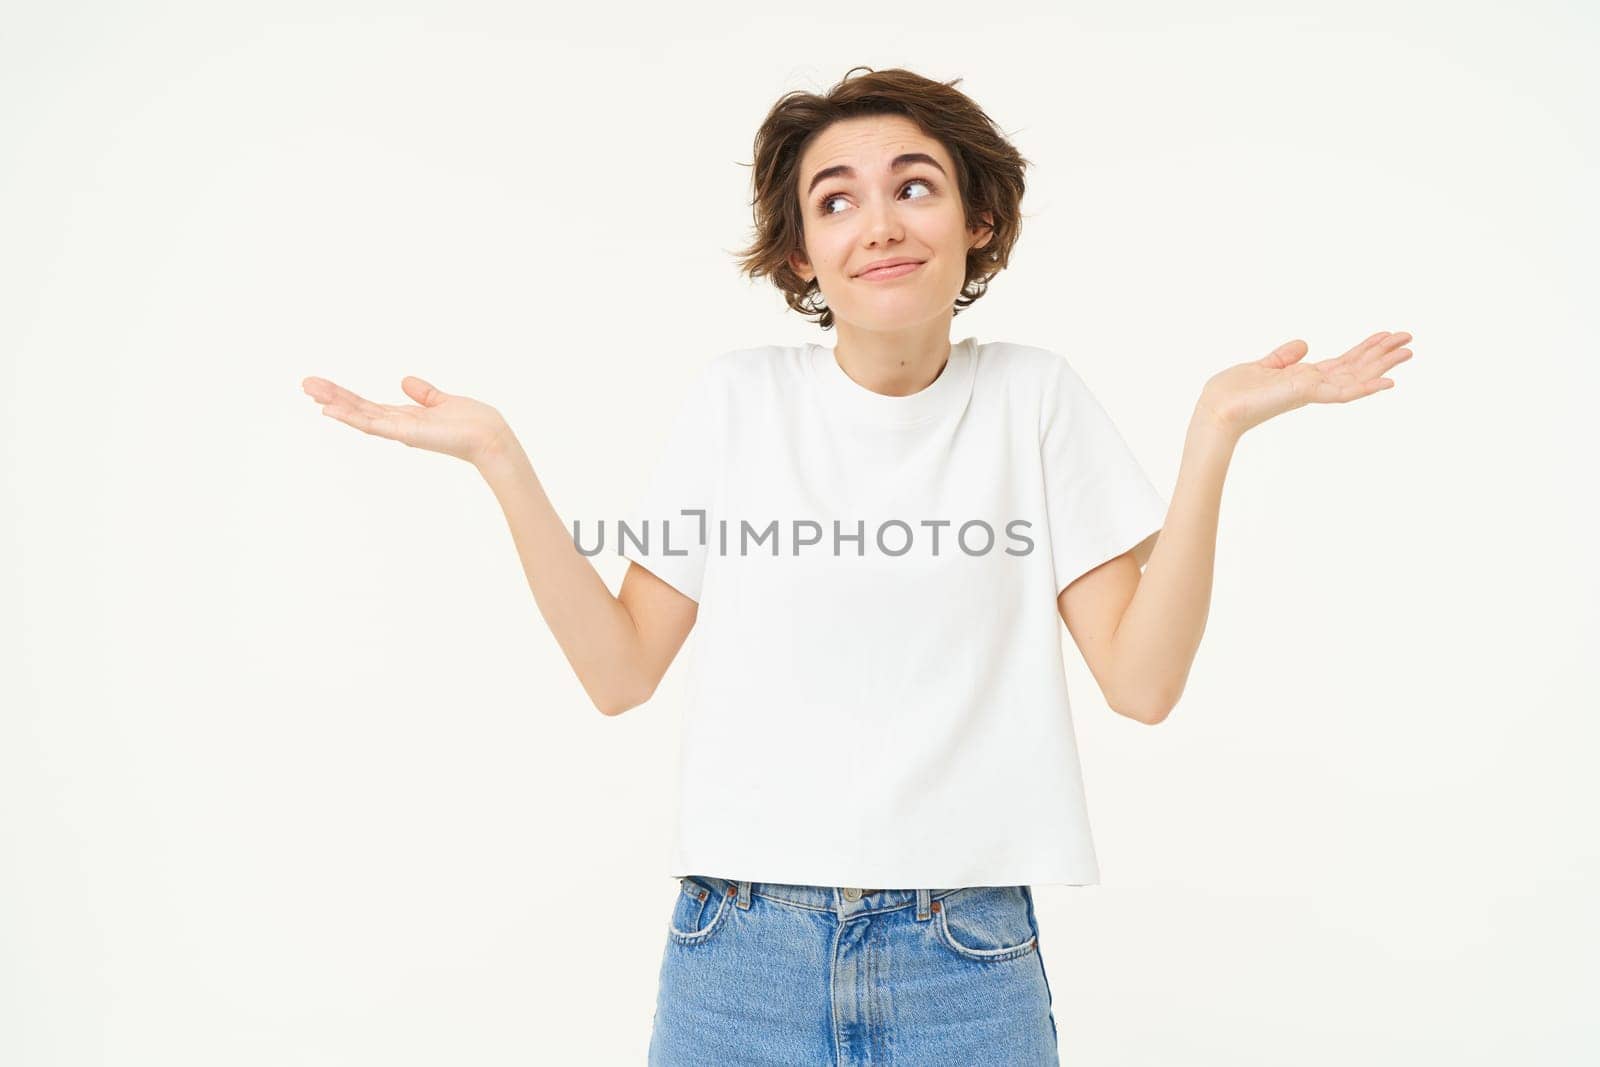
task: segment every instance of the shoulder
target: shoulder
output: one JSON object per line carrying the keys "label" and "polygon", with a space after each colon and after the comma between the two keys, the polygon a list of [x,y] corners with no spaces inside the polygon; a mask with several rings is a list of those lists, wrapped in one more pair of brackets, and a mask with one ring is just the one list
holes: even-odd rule
{"label": "shoulder", "polygon": [[736,397],[746,404],[763,396],[781,397],[792,396],[794,383],[808,373],[809,346],[766,344],[724,350],[705,360],[698,374],[699,383],[712,396],[727,399]]}
{"label": "shoulder", "polygon": [[1057,413],[1079,389],[1081,383],[1065,356],[1052,348],[1004,340],[979,344],[977,361],[979,386],[977,393],[991,403],[1002,402],[1020,422],[1034,426],[1041,434],[1056,418]]}
{"label": "shoulder", "polygon": [[698,417],[716,424],[770,416],[772,407],[793,402],[798,379],[807,373],[805,362],[809,350],[804,346],[759,345],[727,349],[705,358],[690,370],[684,390],[684,402]]}
{"label": "shoulder", "polygon": [[732,382],[766,374],[793,349],[789,347],[769,344],[735,348],[723,350],[705,361],[703,369],[708,378]]}
{"label": "shoulder", "polygon": [[977,346],[979,373],[1036,389],[1055,384],[1064,370],[1071,370],[1065,356],[1054,350],[1036,345],[1006,341],[990,341]]}

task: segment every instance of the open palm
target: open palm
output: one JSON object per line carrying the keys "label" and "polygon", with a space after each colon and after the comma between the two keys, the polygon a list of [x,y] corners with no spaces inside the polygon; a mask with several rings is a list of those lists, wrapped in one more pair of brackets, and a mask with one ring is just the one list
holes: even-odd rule
{"label": "open palm", "polygon": [[386,405],[372,402],[321,377],[306,377],[302,382],[302,390],[323,406],[323,413],[369,434],[399,441],[409,446],[442,453],[475,463],[510,432],[497,409],[471,398],[444,393],[420,378],[407,376],[401,380],[402,391],[418,403],[406,405]]}
{"label": "open palm", "polygon": [[1394,382],[1383,375],[1414,354],[1402,346],[1413,338],[1408,332],[1382,332],[1372,335],[1338,357],[1311,363],[1300,363],[1309,350],[1303,339],[1286,342],[1262,359],[1233,366],[1210,378],[1202,393],[1202,402],[1218,420],[1238,434],[1276,415],[1312,403],[1345,403],[1394,386]]}

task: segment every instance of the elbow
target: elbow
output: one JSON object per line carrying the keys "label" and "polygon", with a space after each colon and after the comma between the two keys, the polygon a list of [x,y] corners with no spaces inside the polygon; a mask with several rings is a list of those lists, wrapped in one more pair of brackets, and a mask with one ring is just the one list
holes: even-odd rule
{"label": "elbow", "polygon": [[602,700],[595,700],[595,706],[602,716],[609,717],[619,716],[637,706],[644,701],[630,699],[623,697],[615,697]]}
{"label": "elbow", "polygon": [[1165,721],[1177,702],[1177,695],[1169,696],[1159,696],[1153,699],[1149,698],[1140,701],[1115,704],[1113,708],[1116,712],[1142,724],[1154,726]]}
{"label": "elbow", "polygon": [[648,701],[654,692],[654,685],[644,689],[623,690],[594,701],[597,710],[605,717],[616,717]]}

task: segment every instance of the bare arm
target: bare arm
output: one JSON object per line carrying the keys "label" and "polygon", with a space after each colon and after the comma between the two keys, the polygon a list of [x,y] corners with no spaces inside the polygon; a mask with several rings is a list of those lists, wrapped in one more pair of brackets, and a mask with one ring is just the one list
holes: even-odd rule
{"label": "bare arm", "polygon": [[547,497],[523,448],[509,435],[475,463],[498,500],[506,518],[536,605],[591,700],[604,715],[617,715],[647,700],[681,647],[697,616],[698,604],[635,563],[630,563],[619,594],[613,596],[588,557],[579,552],[565,525]]}
{"label": "bare arm", "polygon": [[[1080,577],[1062,591],[1057,603],[1063,619],[1113,711],[1147,724],[1160,723],[1180,698],[1204,632],[1210,606],[1221,495],[1236,437],[1215,424],[1205,412],[1198,409],[1191,422],[1175,492],[1162,529],[1151,546],[1149,540]],[[1142,555],[1149,560],[1142,578],[1138,561]]]}
{"label": "bare arm", "polygon": [[1115,711],[1151,725],[1164,720],[1181,695],[1202,638],[1210,605],[1221,497],[1225,476],[1238,440],[1248,430],[1270,418],[1311,403],[1346,403],[1373,395],[1395,384],[1383,375],[1413,354],[1403,346],[1413,335],[1383,331],[1372,335],[1338,357],[1309,364],[1301,362],[1308,351],[1304,341],[1291,340],[1260,360],[1229,367],[1209,380],[1192,415],[1172,504],[1141,577],[1137,563],[1147,546],[1120,556],[1085,574],[1062,591],[1057,605],[1098,683]]}
{"label": "bare arm", "polygon": [[626,574],[619,597],[611,594],[588,558],[580,553],[544,491],[524,450],[495,408],[471,398],[444,393],[419,377],[406,376],[400,384],[413,405],[377,404],[326,379],[313,376],[302,380],[302,390],[323,406],[323,413],[363,432],[469,461],[488,482],[506,517],[527,579],[539,610],[597,709],[610,716],[648,700],[682,645],[697,616],[698,604],[635,563]]}

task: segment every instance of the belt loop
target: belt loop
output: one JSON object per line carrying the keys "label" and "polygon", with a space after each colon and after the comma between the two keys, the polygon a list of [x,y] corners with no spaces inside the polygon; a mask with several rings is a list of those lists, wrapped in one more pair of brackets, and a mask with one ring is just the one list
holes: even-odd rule
{"label": "belt loop", "polygon": [[917,921],[925,921],[929,919],[931,914],[931,889],[922,888],[917,890],[917,908],[916,917]]}
{"label": "belt loop", "polygon": [[751,905],[751,881],[738,881],[738,894],[737,903],[739,907],[745,910],[749,910]]}

